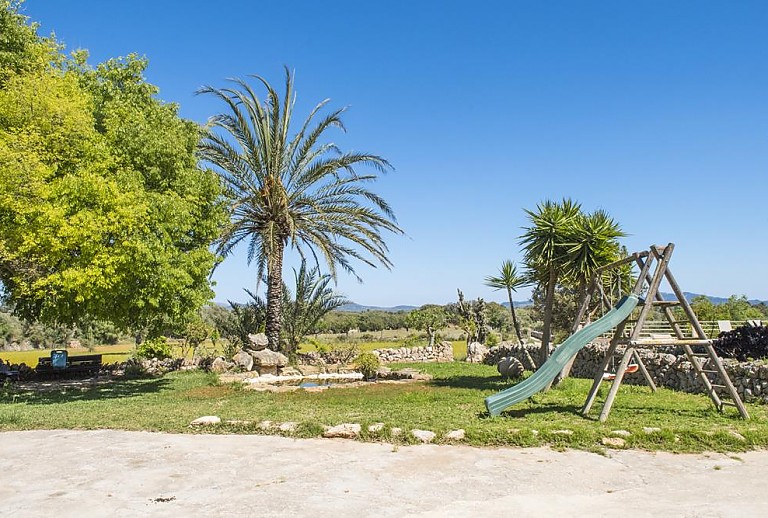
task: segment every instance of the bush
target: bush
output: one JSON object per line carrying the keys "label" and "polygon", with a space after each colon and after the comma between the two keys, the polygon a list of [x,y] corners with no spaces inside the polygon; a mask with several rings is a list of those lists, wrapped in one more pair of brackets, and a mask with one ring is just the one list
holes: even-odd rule
{"label": "bush", "polygon": [[356,367],[363,375],[367,379],[374,379],[380,366],[380,360],[375,354],[368,352],[359,354],[354,362]]}
{"label": "bush", "polygon": [[731,331],[721,333],[718,338],[713,343],[715,349],[720,356],[726,358],[734,358],[742,361],[762,359],[768,357],[768,327],[764,326],[757,327],[749,326],[742,326]]}
{"label": "bush", "polygon": [[172,351],[171,346],[168,342],[166,337],[162,336],[157,338],[147,340],[143,342],[137,347],[136,354],[137,358],[148,359],[156,358],[160,360],[166,359],[172,357]]}

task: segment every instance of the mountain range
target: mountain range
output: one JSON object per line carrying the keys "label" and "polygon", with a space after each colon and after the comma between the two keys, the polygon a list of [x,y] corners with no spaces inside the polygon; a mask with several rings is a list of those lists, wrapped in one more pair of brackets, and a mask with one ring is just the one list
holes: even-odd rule
{"label": "mountain range", "polygon": [[[400,311],[410,311],[414,309],[418,309],[419,306],[401,305],[391,307],[369,306],[358,304],[353,302],[340,307],[338,311],[352,312],[375,311],[397,312]],[[721,304],[728,301],[728,297],[707,296],[713,304]],[[533,302],[530,300],[514,301],[516,307],[526,307],[531,306]],[[685,297],[689,302],[696,297],[701,296],[701,294],[688,292],[683,292]],[[666,300],[675,300],[676,296],[672,293],[661,292],[662,297]],[[764,303],[768,304],[768,301],[763,301],[756,299],[750,299],[749,302],[754,305],[755,304]],[[509,302],[503,302],[502,305],[509,308]]]}

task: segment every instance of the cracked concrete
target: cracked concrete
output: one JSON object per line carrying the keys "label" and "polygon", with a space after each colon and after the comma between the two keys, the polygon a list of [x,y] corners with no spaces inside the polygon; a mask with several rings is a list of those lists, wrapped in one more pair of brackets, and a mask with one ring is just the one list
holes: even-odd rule
{"label": "cracked concrete", "polygon": [[0,454],[4,467],[0,473],[0,515],[47,516],[217,516],[221,515],[342,517],[363,515],[443,517],[460,516],[617,516],[759,516],[768,511],[768,494],[764,489],[764,477],[768,469],[768,452],[689,455],[616,450],[607,457],[579,451],[558,452],[547,449],[480,449],[463,446],[400,446],[321,439],[299,440],[273,436],[225,435],[181,435],[116,431],[54,431],[7,432],[0,434]]}

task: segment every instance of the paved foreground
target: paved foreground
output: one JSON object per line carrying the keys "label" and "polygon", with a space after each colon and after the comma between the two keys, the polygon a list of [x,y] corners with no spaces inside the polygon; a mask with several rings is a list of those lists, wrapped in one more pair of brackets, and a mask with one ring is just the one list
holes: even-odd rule
{"label": "paved foreground", "polygon": [[610,516],[767,516],[768,493],[765,489],[768,453],[681,455],[627,451],[612,452],[609,458],[579,451],[556,452],[546,449],[479,449],[461,446],[419,446],[405,447],[340,440],[297,440],[272,436],[220,435],[179,435],[101,430],[97,431],[41,431],[0,433],[0,515],[31,516],[334,516]]}

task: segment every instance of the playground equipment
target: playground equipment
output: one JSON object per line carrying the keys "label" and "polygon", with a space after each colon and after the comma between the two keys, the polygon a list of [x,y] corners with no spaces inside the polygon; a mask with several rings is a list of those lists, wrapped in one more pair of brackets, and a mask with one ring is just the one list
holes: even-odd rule
{"label": "playground equipment", "polygon": [[[736,407],[743,418],[748,419],[749,415],[713,346],[668,267],[675,244],[670,243],[666,246],[651,246],[649,250],[635,253],[597,270],[582,300],[573,328],[574,333],[556,349],[548,361],[528,379],[485,399],[486,408],[493,417],[512,405],[527,399],[539,391],[547,389],[558,375],[567,376],[578,351],[599,336],[615,328],[610,344],[595,377],[582,411],[587,416],[594,403],[600,386],[619,346],[626,347],[620,363],[615,373],[609,373],[613,380],[607,395],[599,418],[602,423],[607,419],[620,386],[632,359],[653,392],[656,387],[636,349],[644,347],[677,346],[682,348],[717,409],[722,412],[727,405]],[[639,267],[639,274],[631,293],[623,298],[606,314],[596,321],[581,327],[582,321],[587,315],[595,294],[599,294],[601,304],[610,306],[611,302],[604,288],[604,275],[635,264]],[[653,307],[659,307],[674,331],[674,335],[661,336],[653,334],[647,338],[643,333],[644,325]],[[677,300],[665,300],[658,289],[665,279]],[[683,310],[684,320],[677,320],[672,308],[678,306]],[[683,326],[690,327],[691,336],[686,336]],[[640,309],[635,318],[631,318],[636,307]]]}

